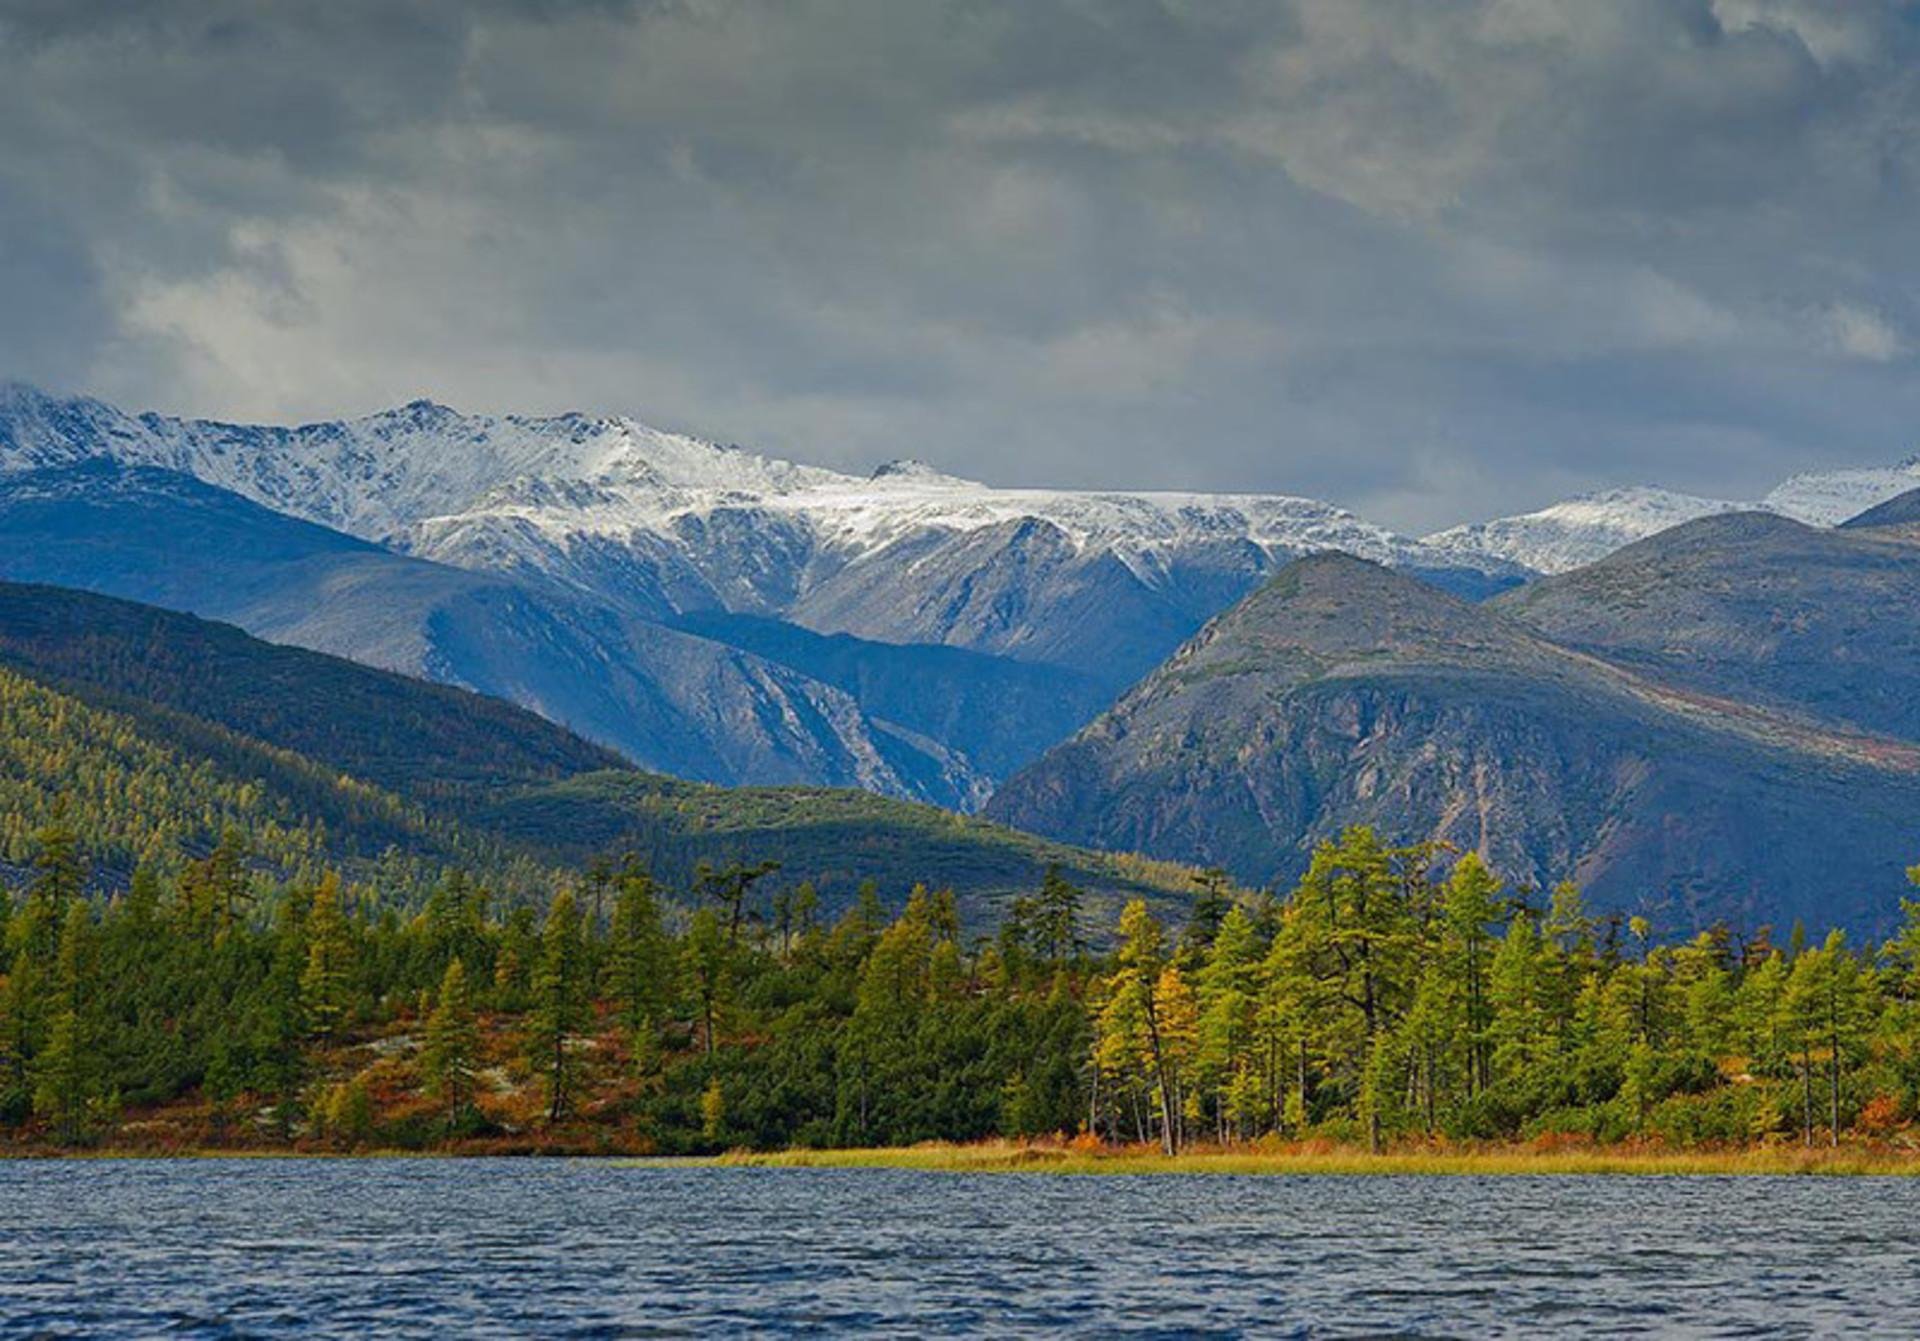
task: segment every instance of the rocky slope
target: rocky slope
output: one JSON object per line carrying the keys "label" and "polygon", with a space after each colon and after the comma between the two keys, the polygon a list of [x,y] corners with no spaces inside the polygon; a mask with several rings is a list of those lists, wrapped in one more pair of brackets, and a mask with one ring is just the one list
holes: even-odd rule
{"label": "rocky slope", "polygon": [[1543,579],[1497,600],[1492,607],[1563,645],[1600,655],[1681,688],[1739,700],[1846,729],[1920,739],[1920,543],[1898,527],[1816,528],[1773,514],[1748,512],[1705,518],[1659,534],[1576,571]]}
{"label": "rocky slope", "polygon": [[1228,866],[1248,881],[1286,881],[1300,870],[1312,845],[1350,823],[1372,823],[1396,840],[1437,839],[1480,850],[1516,882],[1579,881],[1602,907],[1649,913],[1661,925],[1679,930],[1724,919],[1749,927],[1799,916],[1879,928],[1888,922],[1917,841],[1910,819],[1920,798],[1920,746],[1680,687],[1551,640],[1506,613],[1470,605],[1364,561],[1325,555],[1297,563],[1209,625],[1105,715],[1008,782],[989,803],[989,816],[1067,840]]}
{"label": "rocky slope", "polygon": [[1841,530],[1920,526],[1920,487],[1916,487],[1877,504],[1839,523]]}

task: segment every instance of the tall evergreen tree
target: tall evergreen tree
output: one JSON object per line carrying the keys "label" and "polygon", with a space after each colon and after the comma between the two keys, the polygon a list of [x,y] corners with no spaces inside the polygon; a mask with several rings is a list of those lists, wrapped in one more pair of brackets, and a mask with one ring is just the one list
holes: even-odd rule
{"label": "tall evergreen tree", "polygon": [[589,1018],[584,947],[578,909],[571,891],[563,890],[553,900],[541,934],[539,963],[532,982],[532,1007],[528,1037],[529,1060],[548,1088],[548,1123],[557,1123],[570,1112],[579,1065],[570,1046]]}
{"label": "tall evergreen tree", "polygon": [[463,961],[456,956],[449,964],[437,992],[435,1007],[427,1025],[423,1051],[423,1064],[429,1093],[445,1103],[448,1127],[455,1127],[472,1105],[480,1052],[480,1038]]}

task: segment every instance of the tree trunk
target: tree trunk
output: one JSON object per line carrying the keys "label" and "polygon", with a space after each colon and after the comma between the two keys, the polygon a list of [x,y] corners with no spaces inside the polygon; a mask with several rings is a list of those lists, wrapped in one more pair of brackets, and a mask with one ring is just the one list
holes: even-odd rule
{"label": "tree trunk", "polygon": [[1098,1114],[1100,1069],[1097,1057],[1092,1061],[1089,1105],[1088,1134],[1097,1138],[1099,1129]]}
{"label": "tree trunk", "polygon": [[1296,1133],[1296,1137],[1304,1135],[1308,1119],[1308,1088],[1307,1045],[1303,1034],[1299,1041],[1296,1076],[1300,1116],[1301,1131]]}
{"label": "tree trunk", "polygon": [[1809,1050],[1803,1046],[1801,1065],[1803,1085],[1803,1143],[1808,1146],[1812,1145],[1811,1059]]}
{"label": "tree trunk", "polygon": [[1830,1144],[1835,1147],[1839,1145],[1841,1064],[1840,1045],[1837,1030],[1837,1020],[1830,1010],[1830,1064],[1829,1069],[1830,1091],[1830,1115],[1831,1119]]}
{"label": "tree trunk", "polygon": [[1178,1133],[1175,1123],[1175,1098],[1171,1086],[1157,1026],[1157,1015],[1149,987],[1149,995],[1145,1012],[1150,1046],[1158,1090],[1162,1121],[1162,1141],[1164,1153],[1170,1156],[1178,1152]]}

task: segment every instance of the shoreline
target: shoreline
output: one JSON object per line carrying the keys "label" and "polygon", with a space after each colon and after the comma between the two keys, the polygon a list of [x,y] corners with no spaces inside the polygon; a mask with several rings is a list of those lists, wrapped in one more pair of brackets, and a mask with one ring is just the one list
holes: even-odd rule
{"label": "shoreline", "polygon": [[1468,1149],[1408,1149],[1380,1152],[1312,1143],[1274,1148],[1202,1149],[1170,1157],[1155,1150],[1132,1148],[1080,1149],[1072,1146],[992,1142],[979,1144],[836,1150],[736,1151],[697,1162],[708,1167],[912,1170],[949,1173],[1046,1174],[1061,1176],[1782,1176],[1920,1176],[1920,1152],[1884,1147],[1807,1148],[1796,1146],[1717,1151],[1590,1147],[1538,1149],[1521,1146]]}
{"label": "shoreline", "polygon": [[711,1155],[662,1155],[585,1149],[329,1149],[191,1147],[0,1150],[0,1163],[51,1161],[376,1161],[495,1160],[504,1162],[574,1160],[636,1169],[887,1170],[950,1174],[1033,1174],[1058,1176],[1565,1177],[1603,1176],[1778,1177],[1783,1176],[1920,1177],[1920,1151],[1886,1146],[1823,1147],[1773,1146],[1726,1150],[1676,1150],[1653,1147],[1505,1147],[1400,1149],[1380,1152],[1319,1142],[1274,1147],[1204,1148],[1169,1156],[1148,1147],[1085,1148],[1062,1143],[990,1142],[845,1149],[737,1150]]}

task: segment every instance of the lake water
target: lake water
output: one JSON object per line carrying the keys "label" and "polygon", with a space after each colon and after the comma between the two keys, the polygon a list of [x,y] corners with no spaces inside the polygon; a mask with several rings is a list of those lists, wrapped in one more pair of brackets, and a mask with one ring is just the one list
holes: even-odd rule
{"label": "lake water", "polygon": [[1699,1335],[1920,1334],[1920,1182],[1878,1179],[1114,1177],[624,1167],[585,1161],[0,1162],[0,1335],[525,1335],[598,1337],[709,1334],[1537,1335],[1546,1330]]}

